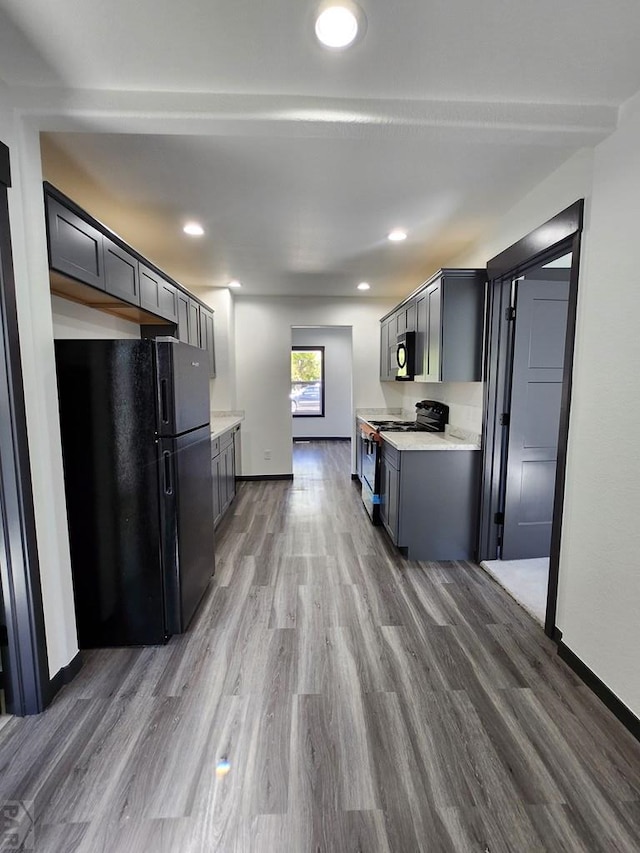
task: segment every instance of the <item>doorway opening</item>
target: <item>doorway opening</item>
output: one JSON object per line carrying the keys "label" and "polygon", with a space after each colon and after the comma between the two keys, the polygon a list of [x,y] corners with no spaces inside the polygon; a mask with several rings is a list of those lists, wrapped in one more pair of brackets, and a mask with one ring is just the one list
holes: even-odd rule
{"label": "doorway opening", "polygon": [[560,538],[577,294],[579,243],[582,219],[582,202],[577,203],[489,263],[489,307],[487,347],[483,468],[479,552],[480,564],[554,636]]}
{"label": "doorway opening", "polygon": [[292,328],[291,347],[291,389],[292,437],[294,442],[321,440],[350,440],[353,432],[352,347],[352,326],[296,326]]}

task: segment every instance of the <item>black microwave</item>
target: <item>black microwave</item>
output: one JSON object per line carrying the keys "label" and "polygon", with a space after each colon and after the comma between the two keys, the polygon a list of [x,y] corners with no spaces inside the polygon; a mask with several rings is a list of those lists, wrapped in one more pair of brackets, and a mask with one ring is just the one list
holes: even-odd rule
{"label": "black microwave", "polygon": [[397,373],[395,378],[399,381],[413,381],[415,376],[415,342],[416,334],[412,331],[408,331],[397,336],[396,353]]}

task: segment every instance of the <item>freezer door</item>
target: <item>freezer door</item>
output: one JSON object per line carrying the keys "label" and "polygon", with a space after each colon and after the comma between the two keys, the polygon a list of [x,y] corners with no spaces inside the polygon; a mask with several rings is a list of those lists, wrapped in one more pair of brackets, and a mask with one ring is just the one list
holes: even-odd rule
{"label": "freezer door", "polygon": [[159,441],[160,497],[163,537],[163,568],[165,583],[165,618],[168,634],[185,632],[193,616],[214,572],[214,528],[209,426],[175,438],[164,438]]}
{"label": "freezer door", "polygon": [[55,344],[63,460],[76,616],[80,648],[164,643],[165,639],[160,529],[157,498],[159,486],[154,433],[156,401],[151,341],[139,340],[57,340]]}
{"label": "freezer door", "polygon": [[210,415],[209,392],[209,369],[207,352],[180,342],[156,341],[157,392],[158,396],[158,434],[162,436],[171,436],[180,434],[209,423]]}

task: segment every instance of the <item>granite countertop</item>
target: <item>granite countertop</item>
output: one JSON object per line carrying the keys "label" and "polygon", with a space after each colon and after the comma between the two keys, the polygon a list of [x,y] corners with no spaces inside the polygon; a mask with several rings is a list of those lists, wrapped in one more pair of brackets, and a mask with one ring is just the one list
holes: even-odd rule
{"label": "granite countertop", "polygon": [[[448,451],[455,450],[480,450],[480,436],[467,430],[450,425],[446,426],[445,433],[433,433],[421,431],[409,432],[380,432],[382,439],[399,451],[411,451],[434,450]],[[370,424],[369,418],[376,420],[384,420],[411,421],[415,420],[415,412],[402,411],[398,409],[387,410],[383,409],[358,409],[355,416],[360,420]]]}
{"label": "granite countertop", "polygon": [[211,438],[214,439],[220,436],[242,422],[244,419],[244,412],[224,412],[216,411],[211,413],[210,420]]}

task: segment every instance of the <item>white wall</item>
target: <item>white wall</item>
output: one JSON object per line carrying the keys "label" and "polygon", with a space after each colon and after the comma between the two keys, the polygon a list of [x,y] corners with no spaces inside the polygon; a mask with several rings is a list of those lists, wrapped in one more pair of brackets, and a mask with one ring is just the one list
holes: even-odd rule
{"label": "white wall", "polygon": [[17,304],[34,503],[49,670],[51,677],[71,661],[77,652],[77,643],[63,478],[53,343],[53,334],[38,133],[25,121],[17,119],[10,108],[0,106],[0,138],[10,148],[12,185],[8,192]]}
{"label": "white wall", "polygon": [[586,218],[588,222],[589,198],[591,194],[594,149],[583,149],[575,154],[558,169],[537,186],[500,219],[495,228],[482,241],[449,262],[448,266],[466,268],[484,267],[489,260],[580,198],[587,199]]}
{"label": "white wall", "polygon": [[445,403],[449,406],[449,424],[480,435],[482,428],[483,383],[479,382],[424,383],[412,382],[410,383],[400,383],[402,393],[403,407],[408,413],[415,412],[415,402],[426,399],[434,400]]}
{"label": "white wall", "polygon": [[317,437],[351,437],[353,425],[352,380],[352,329],[343,327],[307,327],[292,329],[291,342],[293,346],[324,346],[325,409],[323,417],[292,417],[292,433],[294,438]]}
{"label": "white wall", "polygon": [[[640,93],[622,109],[619,130],[596,148],[588,233],[584,245],[577,332],[559,590],[558,622],[565,643],[640,717],[640,568],[640,451],[637,438],[640,421],[640,335],[637,328],[640,316],[640,265],[638,250],[640,179]],[[605,401],[612,418],[593,418],[593,401]]]}
{"label": "white wall", "polygon": [[[579,198],[585,197],[585,223],[582,245],[570,427],[559,580],[557,625],[563,632],[563,641],[636,715],[640,716],[640,670],[636,653],[640,645],[640,573],[637,569],[640,551],[640,452],[638,448],[640,339],[637,328],[640,311],[640,266],[637,253],[640,187],[640,93],[622,109],[619,129],[593,151],[581,151],[530,193],[502,220],[499,227],[482,243],[451,264],[478,267]],[[603,399],[612,413],[611,419],[593,418],[593,403]]]}
{"label": "white wall", "polygon": [[51,303],[53,334],[55,339],[140,339],[140,325],[113,316],[84,305],[67,300],[58,296],[51,295]]}
{"label": "white wall", "polygon": [[[292,474],[292,421],[290,409],[290,362],[291,328],[295,326],[351,326],[353,337],[353,408],[398,406],[402,397],[395,384],[379,382],[379,319],[394,306],[395,301],[364,297],[360,299],[288,298],[265,298],[241,297],[236,300],[235,318],[237,405],[246,412],[242,426],[243,475]],[[271,450],[271,460],[264,460],[264,450]]]}

